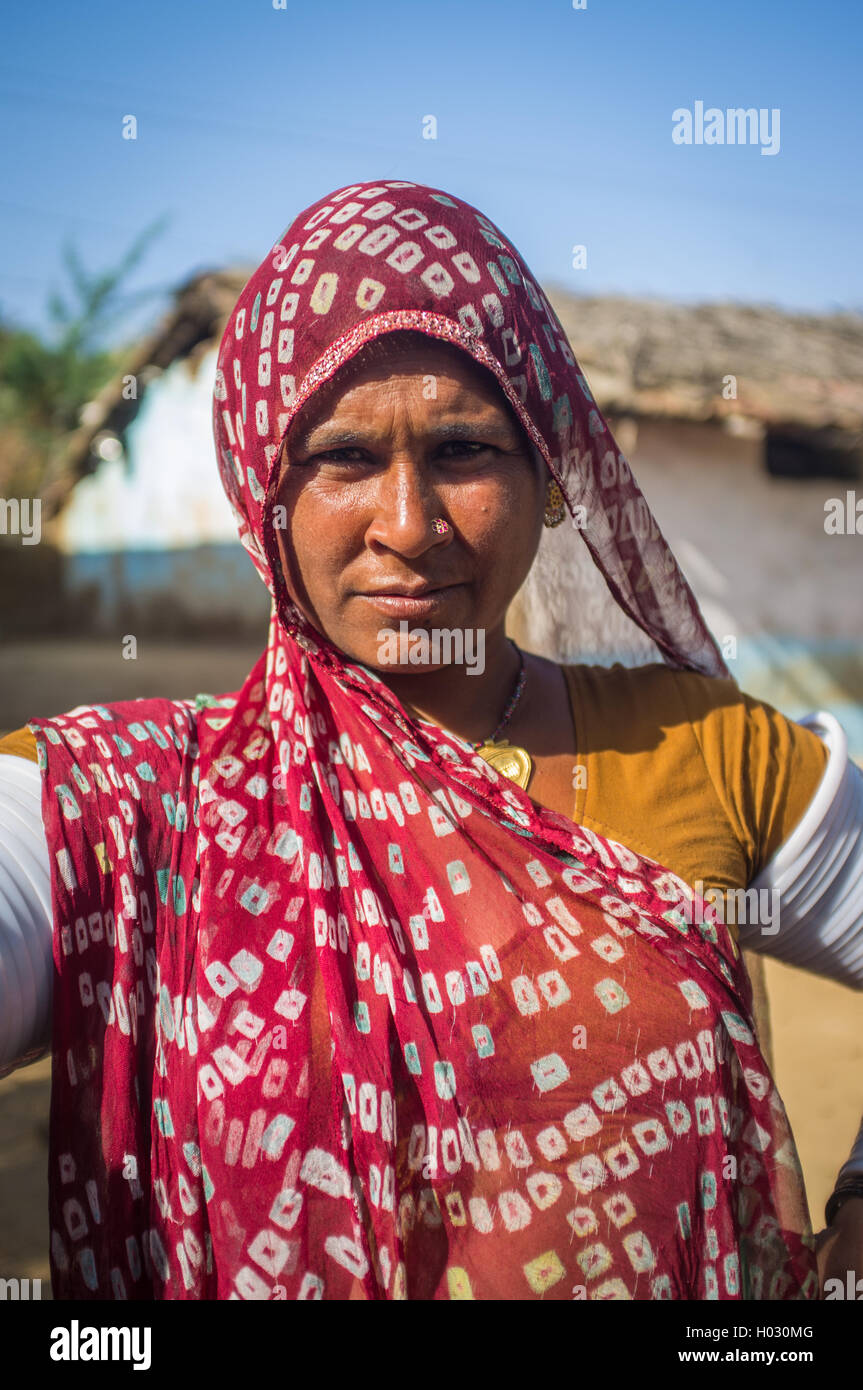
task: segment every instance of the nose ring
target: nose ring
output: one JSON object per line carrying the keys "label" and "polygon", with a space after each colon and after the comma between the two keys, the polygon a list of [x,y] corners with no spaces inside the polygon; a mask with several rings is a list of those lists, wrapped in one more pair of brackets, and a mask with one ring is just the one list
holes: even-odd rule
{"label": "nose ring", "polygon": [[444,535],[450,533],[450,526],[443,518],[439,517],[432,520],[432,527],[435,533],[439,535]]}

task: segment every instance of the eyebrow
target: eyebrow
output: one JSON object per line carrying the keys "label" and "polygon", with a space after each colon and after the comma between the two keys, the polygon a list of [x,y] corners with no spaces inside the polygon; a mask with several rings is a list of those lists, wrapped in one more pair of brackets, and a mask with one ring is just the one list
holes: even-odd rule
{"label": "eyebrow", "polygon": [[[377,438],[366,431],[323,425],[299,436],[294,446],[300,451],[314,453],[345,447],[366,447],[375,443]],[[440,423],[427,431],[425,437],[440,442],[452,440],[473,440],[479,436],[512,440],[515,434],[514,428],[507,420],[489,419],[484,421],[467,421],[461,420]]]}

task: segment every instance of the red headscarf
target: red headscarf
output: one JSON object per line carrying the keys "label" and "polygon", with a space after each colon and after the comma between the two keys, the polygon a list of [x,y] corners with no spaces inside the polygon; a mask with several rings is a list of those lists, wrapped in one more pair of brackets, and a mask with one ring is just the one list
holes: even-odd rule
{"label": "red headscarf", "polygon": [[411,717],[374,671],[350,661],[299,614],[284,588],[272,524],[279,443],[302,403],[372,336],[409,327],[458,345],[491,370],[573,507],[586,507],[584,537],[615,598],[673,663],[712,673],[725,671],[695,602],[581,376],[558,320],[515,249],[488,219],[455,197],[409,182],[346,187],[301,213],[246,285],[222,338],[213,408],[220,467],[244,542],[275,600],[268,647],[238,693],[218,699],[128,701],[34,721],[44,775],[43,813],[52,854],[56,967],[50,1181],[51,1249],[55,1296],[150,1298],[808,1298],[819,1292],[805,1197],[785,1112],[755,1037],[747,978],[727,928],[709,919],[689,926],[677,906],[692,890],[662,867],[539,806],[454,737]]}

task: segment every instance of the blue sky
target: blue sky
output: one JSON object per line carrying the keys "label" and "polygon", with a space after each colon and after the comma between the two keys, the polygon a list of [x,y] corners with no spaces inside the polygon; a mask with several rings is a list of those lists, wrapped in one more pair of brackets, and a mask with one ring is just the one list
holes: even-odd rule
{"label": "blue sky", "polygon": [[[504,229],[542,282],[587,294],[616,292],[689,301],[729,299],[808,310],[863,309],[859,246],[863,208],[859,82],[863,12],[845,0],[728,0],[713,6],[690,0],[591,0],[575,11],[570,0],[366,0],[339,0],[274,9],[272,0],[152,0],[140,7],[99,0],[84,5],[16,0],[4,7],[4,51],[0,59],[0,118],[3,126],[0,207],[0,316],[43,328],[47,293],[65,283],[60,249],[71,238],[90,270],[117,262],[141,229],[165,214],[170,221],[129,284],[155,293],[122,324],[122,337],[146,325],[165,304],[171,288],[196,270],[235,261],[255,265],[296,213],[332,188],[362,179],[411,178],[449,190],[475,204]],[[762,156],[759,146],[674,144],[671,112],[696,103],[780,109],[780,153]],[[138,140],[121,139],[121,119],[132,113],[138,120]],[[423,116],[437,117],[438,139],[422,139]],[[587,269],[571,267],[574,244],[587,246]]]}

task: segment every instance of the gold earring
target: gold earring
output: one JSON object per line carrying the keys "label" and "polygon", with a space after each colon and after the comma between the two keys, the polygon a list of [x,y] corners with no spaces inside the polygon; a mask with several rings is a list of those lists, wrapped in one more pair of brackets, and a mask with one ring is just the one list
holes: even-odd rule
{"label": "gold earring", "polygon": [[546,528],[553,528],[559,526],[565,518],[566,513],[564,497],[561,489],[558,483],[553,479],[548,482],[543,524]]}

